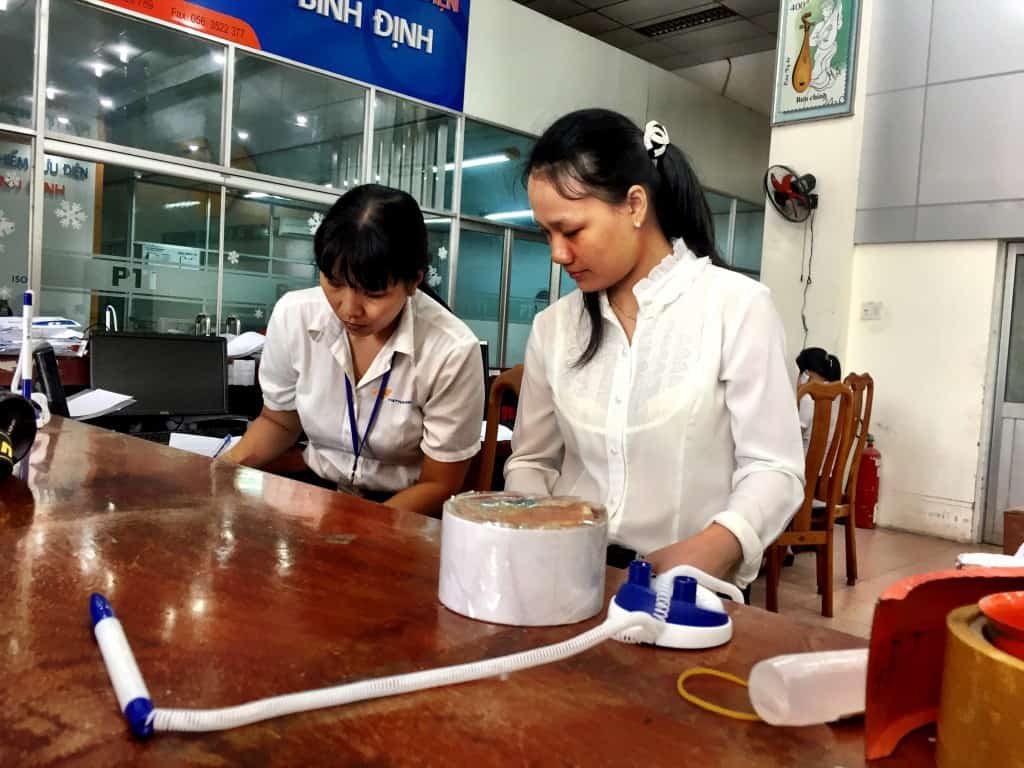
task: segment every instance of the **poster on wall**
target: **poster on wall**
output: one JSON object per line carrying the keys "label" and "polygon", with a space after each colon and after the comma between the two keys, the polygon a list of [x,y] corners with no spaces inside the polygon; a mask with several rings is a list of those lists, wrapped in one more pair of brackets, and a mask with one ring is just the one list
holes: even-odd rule
{"label": "poster on wall", "polygon": [[778,36],[773,125],[805,120],[852,115],[860,0],[785,0],[782,4]]}
{"label": "poster on wall", "polygon": [[102,0],[107,5],[128,10],[191,30],[202,32],[234,44],[266,52],[458,111],[463,109],[470,0],[265,0]]}

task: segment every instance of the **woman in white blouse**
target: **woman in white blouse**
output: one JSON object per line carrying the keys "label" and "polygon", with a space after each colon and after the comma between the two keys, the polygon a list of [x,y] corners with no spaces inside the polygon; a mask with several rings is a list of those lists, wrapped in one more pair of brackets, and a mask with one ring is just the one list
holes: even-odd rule
{"label": "woman in white blouse", "polygon": [[710,212],[695,174],[660,124],[650,123],[643,133],[626,117],[604,110],[585,110],[562,117],[538,140],[527,165],[529,199],[537,222],[549,237],[553,262],[562,265],[579,289],[536,316],[528,344],[512,456],[506,465],[506,487],[515,491],[580,496],[608,506],[611,542],[646,557],[660,571],[684,562],[744,585],[756,578],[765,549],[787,525],[802,498],[803,458],[796,404],[787,370],[783,330],[765,286],[717,265]]}
{"label": "woman in white blouse", "polygon": [[265,406],[240,443],[224,458],[247,466],[262,467],[293,445],[302,431],[309,440],[304,455],[311,481],[381,501],[398,509],[438,515],[444,500],[461,489],[472,457],[479,451],[484,388],[479,343],[472,331],[420,285],[429,264],[426,228],[418,205],[409,194],[377,185],[363,185],[344,194],[329,211],[315,235],[314,245],[321,286],[289,293],[279,300],[270,319],[259,371]]}

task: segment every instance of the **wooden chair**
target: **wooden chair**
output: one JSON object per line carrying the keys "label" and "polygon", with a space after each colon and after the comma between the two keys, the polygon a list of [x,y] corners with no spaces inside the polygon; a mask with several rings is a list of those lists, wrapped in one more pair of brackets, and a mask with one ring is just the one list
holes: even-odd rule
{"label": "wooden chair", "polygon": [[834,520],[845,520],[847,585],[855,586],[858,576],[857,570],[855,509],[856,490],[861,460],[869,431],[873,400],[873,378],[868,374],[859,374],[850,373],[843,382],[852,389],[852,399],[850,456],[844,489],[839,503],[836,508]]}
{"label": "wooden chair", "polygon": [[506,394],[510,392],[518,397],[523,377],[524,366],[520,364],[505,371],[495,378],[490,388],[487,405],[486,428],[483,446],[479,455],[479,461],[474,463],[468,480],[473,490],[482,491],[492,490],[497,448],[497,436],[501,413],[502,402]]}
{"label": "wooden chair", "polygon": [[[805,460],[805,494],[803,502],[789,526],[767,550],[767,572],[766,609],[778,612],[778,591],[785,548],[792,546],[809,546],[815,548],[818,587],[822,597],[822,616],[833,616],[833,541],[835,512],[841,501],[845,470],[850,453],[853,393],[849,386],[840,382],[829,383],[809,382],[798,389],[798,400],[805,396],[813,398],[814,413],[809,444]],[[825,502],[822,529],[815,529],[812,518],[815,499]],[[835,428],[831,431],[831,417],[838,398],[838,411]]]}

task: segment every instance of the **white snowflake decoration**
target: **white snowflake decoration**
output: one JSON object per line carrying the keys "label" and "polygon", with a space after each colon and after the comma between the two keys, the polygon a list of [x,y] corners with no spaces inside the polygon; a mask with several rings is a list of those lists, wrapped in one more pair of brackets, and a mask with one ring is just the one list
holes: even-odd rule
{"label": "white snowflake decoration", "polygon": [[441,285],[442,281],[442,277],[433,265],[429,265],[425,281],[430,288],[434,289]]}
{"label": "white snowflake decoration", "polygon": [[310,235],[315,235],[321,224],[324,218],[323,214],[315,211],[307,221],[309,228]]}
{"label": "white snowflake decoration", "polygon": [[0,237],[12,234],[15,230],[15,226],[13,222],[7,218],[4,211],[0,209]]}
{"label": "white snowflake decoration", "polygon": [[0,300],[8,300],[11,296],[11,292],[9,287],[5,286],[0,287]]}
{"label": "white snowflake decoration", "polygon": [[261,308],[257,308],[254,312],[254,316],[258,319],[262,319],[262,318],[264,314],[263,310]]}
{"label": "white snowflake decoration", "polygon": [[55,214],[58,219],[61,226],[66,229],[70,227],[76,230],[80,230],[87,219],[87,215],[79,203],[71,203],[65,200],[61,202],[60,206],[55,209]]}
{"label": "white snowflake decoration", "polygon": [[12,189],[20,188],[24,180],[19,176],[13,175],[11,176],[5,176],[4,179],[8,187]]}
{"label": "white snowflake decoration", "polygon": [[237,265],[239,262],[239,254],[236,250],[232,250],[227,254],[227,258],[228,262],[232,265]]}
{"label": "white snowflake decoration", "polygon": [[437,251],[438,260],[442,261],[446,261],[448,255],[448,251],[446,247],[442,246]]}

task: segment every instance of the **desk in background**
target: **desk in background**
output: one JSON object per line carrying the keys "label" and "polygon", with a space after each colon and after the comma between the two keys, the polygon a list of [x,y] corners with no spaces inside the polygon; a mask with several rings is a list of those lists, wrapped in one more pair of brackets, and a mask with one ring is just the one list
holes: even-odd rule
{"label": "desk in background", "polygon": [[[0,583],[5,591],[0,623],[0,765],[397,765],[762,766],[863,767],[862,721],[794,730],[736,722],[696,709],[678,698],[674,682],[681,669],[700,664],[746,676],[756,661],[780,653],[864,646],[863,640],[746,607],[735,607],[736,638],[721,649],[681,652],[608,642],[571,660],[495,679],[280,719],[219,734],[160,734],[146,744],[132,741],[117,705],[88,620],[88,595],[95,590],[108,594],[124,625],[156,704],[167,707],[216,707],[317,686],[477,660],[565,639],[598,622],[558,628],[526,629],[482,624],[449,612],[436,599],[441,524],[435,520],[182,452],[58,418],[39,435],[25,483],[12,478],[0,492]],[[935,750],[920,733],[881,766],[931,766]],[[739,706],[743,693],[711,683],[693,687]],[[609,570],[609,595],[622,573]]]}

